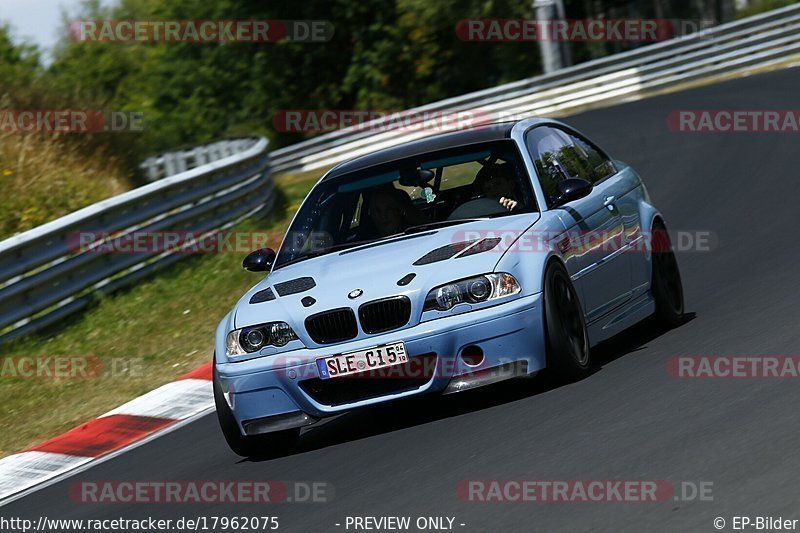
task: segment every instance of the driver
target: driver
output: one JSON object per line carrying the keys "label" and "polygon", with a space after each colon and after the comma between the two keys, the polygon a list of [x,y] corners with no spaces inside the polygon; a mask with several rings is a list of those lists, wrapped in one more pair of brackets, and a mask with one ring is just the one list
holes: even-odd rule
{"label": "driver", "polygon": [[516,190],[515,175],[512,166],[508,163],[493,165],[488,175],[480,176],[480,180],[477,184],[478,191],[488,198],[496,199],[499,203],[509,211],[513,211],[518,205]]}
{"label": "driver", "polygon": [[372,194],[368,211],[368,215],[376,228],[379,237],[397,234],[412,226],[424,223],[423,217],[414,207],[409,196],[404,192],[391,186],[378,188]]}

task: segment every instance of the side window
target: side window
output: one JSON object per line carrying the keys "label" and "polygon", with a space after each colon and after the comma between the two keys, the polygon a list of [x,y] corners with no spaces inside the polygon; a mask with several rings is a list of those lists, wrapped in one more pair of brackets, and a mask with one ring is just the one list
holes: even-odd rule
{"label": "side window", "polygon": [[587,175],[585,178],[594,184],[616,173],[616,169],[612,161],[601,151],[587,140],[575,135],[568,135],[578,151],[582,152],[587,164]]}
{"label": "side window", "polygon": [[526,144],[537,171],[538,176],[549,206],[552,206],[552,202],[556,199],[558,183],[572,176],[562,161],[562,156],[568,145],[567,140],[562,132],[550,127],[538,127],[531,130],[526,137]]}
{"label": "side window", "polygon": [[548,127],[538,127],[533,129],[527,134],[526,143],[537,170],[541,184],[549,204],[557,198],[557,186],[559,182],[569,178],[582,178],[594,184],[616,172],[613,163],[599,150],[585,140],[556,128]]}

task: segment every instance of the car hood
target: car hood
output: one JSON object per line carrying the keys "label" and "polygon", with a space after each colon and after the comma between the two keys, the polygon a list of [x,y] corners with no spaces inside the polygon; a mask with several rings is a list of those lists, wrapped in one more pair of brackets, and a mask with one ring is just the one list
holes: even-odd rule
{"label": "car hood", "polygon": [[[433,287],[470,276],[492,272],[505,251],[522,233],[541,217],[537,212],[473,222],[432,230],[332,253],[291,264],[274,271],[244,295],[234,308],[234,323],[236,328],[272,321],[287,321],[304,341],[303,323],[307,316],[328,310],[347,307],[357,310],[358,306],[372,300],[401,295],[407,295],[412,300],[412,319],[420,314],[424,298]],[[503,239],[496,247],[490,250],[458,257],[466,244],[493,237]],[[258,303],[249,303],[254,294],[270,289],[275,299]],[[398,282],[412,274],[414,278],[405,285]],[[357,298],[351,298],[353,290],[360,293]],[[308,297],[315,302],[310,305]]]}

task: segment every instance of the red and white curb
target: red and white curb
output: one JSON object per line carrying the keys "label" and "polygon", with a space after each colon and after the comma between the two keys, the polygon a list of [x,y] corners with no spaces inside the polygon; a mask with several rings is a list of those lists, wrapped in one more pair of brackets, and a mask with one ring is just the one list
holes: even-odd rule
{"label": "red and white curb", "polygon": [[208,363],[172,382],[162,386],[66,433],[19,453],[0,459],[0,505],[7,503],[21,494],[69,472],[76,470],[111,454],[116,453],[164,430],[213,408],[214,404],[211,380],[212,364]]}

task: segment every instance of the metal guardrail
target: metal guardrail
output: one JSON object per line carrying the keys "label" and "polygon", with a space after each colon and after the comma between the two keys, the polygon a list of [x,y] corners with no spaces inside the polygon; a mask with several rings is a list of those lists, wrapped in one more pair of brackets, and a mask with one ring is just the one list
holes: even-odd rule
{"label": "metal guardrail", "polygon": [[186,171],[241,152],[253,146],[259,140],[255,139],[231,139],[194,147],[190,149],[174,151],[145,159],[140,166],[144,173],[147,180],[151,182]]}
{"label": "metal guardrail", "polygon": [[[800,3],[714,27],[689,35],[591,61],[555,72],[433,103],[404,112],[403,116],[438,112],[471,111],[480,116],[491,116],[496,121],[545,115],[559,116],[599,102],[631,97],[644,91],[660,90],[684,83],[735,72],[750,67],[783,61],[788,57],[800,54]],[[381,148],[402,143],[431,134],[420,129],[408,128],[391,129],[389,116],[366,124],[321,135],[300,143],[273,151],[271,156],[275,172],[296,172],[326,167]]]}
{"label": "metal guardrail", "polygon": [[108,293],[130,284],[188,255],[176,248],[128,253],[104,253],[77,246],[81,232],[97,236],[93,244],[101,245],[111,239],[121,239],[133,232],[191,232],[195,234],[211,234],[229,227],[246,217],[271,207],[274,197],[266,139],[246,139],[227,145],[240,151],[89,206],[63,217],[0,242],[0,342],[40,329],[84,308],[97,292]]}

